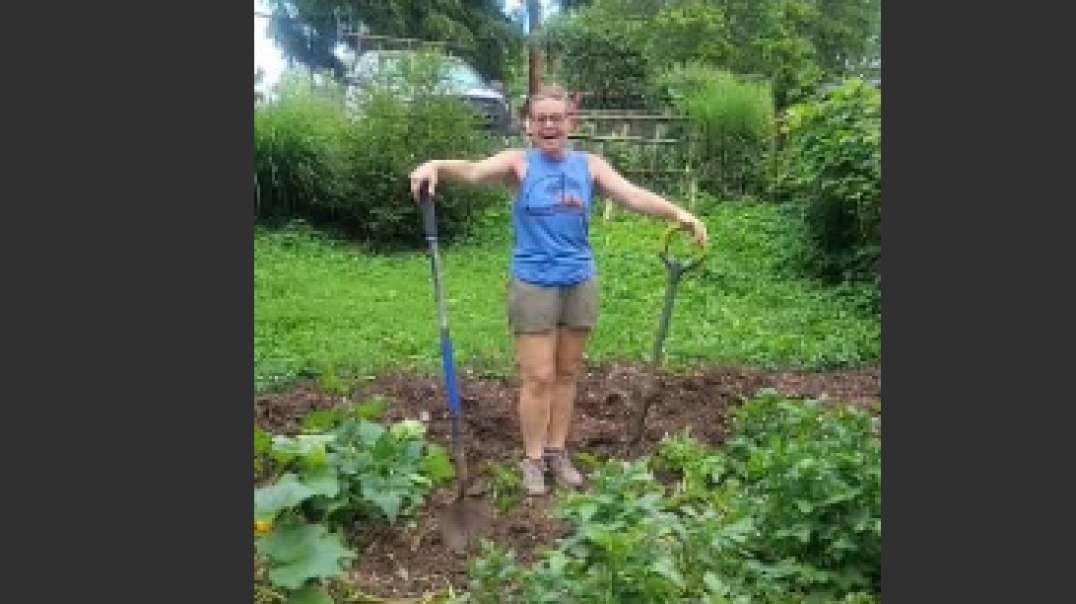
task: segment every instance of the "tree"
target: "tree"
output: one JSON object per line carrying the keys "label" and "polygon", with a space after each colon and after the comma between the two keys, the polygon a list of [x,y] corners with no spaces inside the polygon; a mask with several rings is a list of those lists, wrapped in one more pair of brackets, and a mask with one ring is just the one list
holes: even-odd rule
{"label": "tree", "polygon": [[372,34],[447,43],[461,56],[471,61],[479,72],[488,78],[503,80],[505,75],[505,62],[521,50],[522,36],[520,29],[502,13],[501,0],[387,0],[376,2],[357,0],[268,0],[274,9],[269,33],[281,46],[285,56],[315,69],[330,69],[339,77],[346,69],[334,52],[340,42],[339,25],[361,25]]}
{"label": "tree", "polygon": [[873,51],[871,39],[876,39],[880,24],[881,0],[816,0],[818,16],[814,26],[813,38],[820,62],[828,73],[844,74],[868,61]]}
{"label": "tree", "polygon": [[666,72],[674,65],[700,63],[746,75],[760,76],[771,80],[777,105],[781,108],[806,97],[824,80],[837,80],[870,64],[879,54],[880,0],[591,0],[551,22],[545,29],[557,55],[549,60],[560,62],[580,86],[587,86],[593,92],[607,92],[607,86],[640,90],[652,76]]}

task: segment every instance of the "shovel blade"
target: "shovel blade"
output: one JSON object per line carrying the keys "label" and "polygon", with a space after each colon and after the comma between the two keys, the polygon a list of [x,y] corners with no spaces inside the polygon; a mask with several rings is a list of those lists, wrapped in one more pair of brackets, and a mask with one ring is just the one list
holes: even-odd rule
{"label": "shovel blade", "polygon": [[487,532],[492,514],[490,510],[482,501],[465,497],[458,498],[447,506],[442,512],[440,518],[440,526],[443,540],[448,547],[456,553],[463,553],[482,536]]}

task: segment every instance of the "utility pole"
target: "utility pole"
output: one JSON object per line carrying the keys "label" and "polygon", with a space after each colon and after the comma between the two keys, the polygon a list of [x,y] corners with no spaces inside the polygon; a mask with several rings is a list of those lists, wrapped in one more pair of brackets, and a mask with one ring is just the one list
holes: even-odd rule
{"label": "utility pole", "polygon": [[536,93],[541,84],[541,59],[538,46],[537,33],[541,26],[541,0],[527,0],[527,10],[529,22],[529,93],[532,95]]}

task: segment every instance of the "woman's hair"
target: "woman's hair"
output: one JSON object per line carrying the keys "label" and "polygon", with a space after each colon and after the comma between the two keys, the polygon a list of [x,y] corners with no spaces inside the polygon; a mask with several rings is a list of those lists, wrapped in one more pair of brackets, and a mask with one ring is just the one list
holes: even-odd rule
{"label": "woman's hair", "polygon": [[568,110],[568,114],[574,114],[578,107],[580,100],[579,95],[570,95],[565,88],[557,84],[544,84],[533,94],[529,96],[519,111],[524,119],[530,116],[530,109],[533,104],[539,100],[548,99],[560,100],[565,102]]}

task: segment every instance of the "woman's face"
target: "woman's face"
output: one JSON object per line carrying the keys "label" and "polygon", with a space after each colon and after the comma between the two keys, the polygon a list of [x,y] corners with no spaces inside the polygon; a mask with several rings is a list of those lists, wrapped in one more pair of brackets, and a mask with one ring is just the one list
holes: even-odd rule
{"label": "woman's face", "polygon": [[529,133],[534,145],[543,152],[552,156],[563,156],[567,146],[567,137],[574,126],[574,121],[569,111],[568,103],[564,100],[549,98],[542,98],[532,104],[529,117]]}

